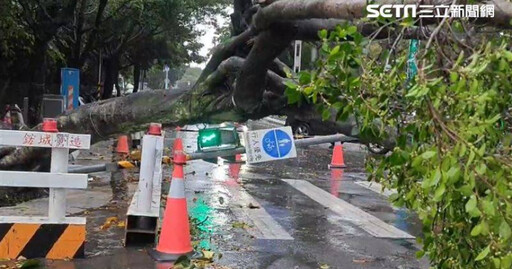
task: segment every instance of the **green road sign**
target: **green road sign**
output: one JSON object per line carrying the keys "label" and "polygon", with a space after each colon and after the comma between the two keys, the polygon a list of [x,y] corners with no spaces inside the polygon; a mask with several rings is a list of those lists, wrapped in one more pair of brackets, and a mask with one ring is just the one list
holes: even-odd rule
{"label": "green road sign", "polygon": [[416,57],[418,50],[419,44],[419,40],[415,39],[410,40],[409,51],[407,62],[407,80],[410,80],[414,78],[418,72],[417,62],[416,61]]}

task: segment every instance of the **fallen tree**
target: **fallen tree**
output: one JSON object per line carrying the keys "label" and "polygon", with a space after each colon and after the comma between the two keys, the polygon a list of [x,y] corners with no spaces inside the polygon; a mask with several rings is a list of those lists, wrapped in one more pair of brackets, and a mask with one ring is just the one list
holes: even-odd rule
{"label": "fallen tree", "polygon": [[[94,143],[118,134],[144,130],[149,122],[160,122],[168,126],[203,122],[244,121],[272,115],[292,115],[300,117],[302,113],[314,113],[313,107],[320,107],[328,119],[331,107],[338,112],[337,118],[353,117],[362,121],[362,125],[351,124],[336,131],[350,135],[375,123],[387,127],[403,126],[392,154],[379,161],[370,163],[371,176],[399,192],[393,198],[399,206],[404,206],[416,212],[424,225],[424,249],[418,256],[428,254],[434,266],[441,268],[508,268],[512,265],[511,238],[512,213],[510,171],[510,130],[512,123],[509,108],[511,47],[509,42],[512,17],[512,2],[497,0],[476,4],[479,11],[483,4],[494,4],[494,17],[454,20],[446,18],[409,20],[392,18],[372,22],[364,19],[367,0],[259,0],[255,6],[251,0],[234,0],[233,37],[217,46],[199,79],[190,91],[149,91],[87,105],[58,118],[60,131],[91,133]],[[315,70],[294,75],[278,56],[288,49],[292,40],[321,41],[323,57]],[[45,169],[40,163],[42,151],[27,149],[1,149],[0,169]],[[407,47],[401,41],[409,38],[424,40],[424,54],[419,56],[418,76],[405,76]],[[370,58],[372,41],[382,39],[385,46],[374,48],[378,57]],[[455,1],[428,0],[421,4],[462,4]],[[505,130],[496,131],[495,124],[501,119]],[[382,132],[376,132],[376,138],[387,138]],[[498,113],[490,118],[485,117],[487,112]],[[393,3],[393,1],[376,1],[376,3]],[[401,52],[401,57],[395,57],[396,51]]]}
{"label": "fallen tree", "polygon": [[[320,39],[317,33],[323,29],[332,30],[342,22],[364,18],[366,1],[362,0],[349,1],[331,0],[294,1],[286,0],[261,0],[253,6],[250,0],[235,0],[231,25],[236,26],[233,37],[216,47],[213,51],[212,56],[194,87],[189,92],[175,91],[154,91],[137,93],[126,97],[107,100],[84,106],[77,110],[59,117],[58,122],[61,131],[92,134],[94,143],[118,134],[127,133],[145,129],[148,122],[160,122],[168,126],[173,126],[201,122],[245,121],[249,119],[257,119],[270,115],[283,115],[300,114],[302,110],[311,111],[295,104],[289,105],[285,94],[287,75],[291,70],[277,58],[295,40],[315,41]],[[36,149],[21,149],[4,156],[0,161],[0,169],[11,169],[30,166],[39,166],[30,162],[42,152]],[[388,38],[396,35],[392,24],[382,25],[366,22],[360,22],[356,24],[361,34],[375,38]],[[498,6],[494,20],[484,22],[498,27],[511,28],[507,23],[512,17],[512,3],[500,0],[491,2]],[[425,32],[430,30],[425,27],[419,27],[414,30],[408,29],[404,36],[425,39]],[[352,135],[354,131],[350,128],[341,128],[339,132]],[[431,0],[431,4],[447,2]]]}

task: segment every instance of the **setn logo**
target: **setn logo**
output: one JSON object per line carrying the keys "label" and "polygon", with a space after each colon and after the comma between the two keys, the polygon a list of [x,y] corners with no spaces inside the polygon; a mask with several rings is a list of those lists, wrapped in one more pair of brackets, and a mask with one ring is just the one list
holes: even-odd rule
{"label": "setn logo", "polygon": [[380,17],[387,18],[405,18],[409,17],[416,18],[444,18],[448,17],[457,18],[490,18],[494,17],[495,5],[427,5],[405,4],[385,4],[381,5],[377,4],[371,4],[366,7],[368,13],[367,18],[376,18]]}

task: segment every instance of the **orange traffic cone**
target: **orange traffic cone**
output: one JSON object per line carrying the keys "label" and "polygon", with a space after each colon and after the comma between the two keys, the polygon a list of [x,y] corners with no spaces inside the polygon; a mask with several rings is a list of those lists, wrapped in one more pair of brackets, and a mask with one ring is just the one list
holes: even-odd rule
{"label": "orange traffic cone", "polygon": [[339,197],[339,191],[342,179],[343,179],[343,173],[344,173],[343,169],[335,168],[333,169],[331,169],[331,179],[330,184],[331,182],[331,186],[330,190],[332,195],[336,197]]}
{"label": "orange traffic cone", "polygon": [[344,168],[346,167],[344,161],[343,150],[343,146],[341,145],[335,145],[333,152],[331,164],[330,163],[329,168]]}
{"label": "orange traffic cone", "polygon": [[175,156],[176,152],[181,151],[185,150],[184,149],[183,144],[183,142],[181,138],[176,138],[174,141],[173,145],[172,156]]}
{"label": "orange traffic cone", "polygon": [[124,135],[120,136],[119,136],[117,145],[116,149],[116,153],[129,154],[128,141],[128,136]]}
{"label": "orange traffic cone", "polygon": [[174,167],[173,174],[162,223],[162,227],[158,244],[156,248],[149,251],[150,255],[156,260],[160,262],[174,261],[184,255],[191,255],[193,252],[189,227],[187,204],[185,196],[184,175],[183,166],[186,162],[186,157],[183,151],[176,151],[174,158]]}
{"label": "orange traffic cone", "polygon": [[229,174],[230,178],[235,179],[233,180],[238,180],[242,162],[240,154],[237,154],[234,163],[230,163],[229,166]]}

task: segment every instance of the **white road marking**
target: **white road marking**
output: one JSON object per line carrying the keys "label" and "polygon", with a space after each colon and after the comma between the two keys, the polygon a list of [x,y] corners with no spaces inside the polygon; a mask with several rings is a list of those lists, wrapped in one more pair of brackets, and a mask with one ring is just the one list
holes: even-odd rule
{"label": "white road marking", "polygon": [[[247,230],[251,235],[258,239],[283,240],[295,240],[292,236],[272,218],[266,210],[249,194],[238,186],[225,186],[232,196],[232,201],[239,203],[234,207],[230,205],[230,209],[238,220],[244,222],[254,227],[247,229]],[[248,208],[249,204],[260,208]]]}
{"label": "white road marking", "polygon": [[343,219],[353,223],[370,234],[376,237],[381,238],[406,239],[413,239],[415,237],[393,226],[388,224],[377,218],[343,200],[337,198],[307,181],[303,180],[281,179],[310,198],[339,215]]}
{"label": "white road marking", "polygon": [[383,192],[383,186],[380,184],[375,182],[361,181],[355,181],[355,185],[356,184],[363,187],[380,194],[385,196],[386,197],[390,197],[391,195],[396,193],[396,191],[394,190],[385,189]]}

